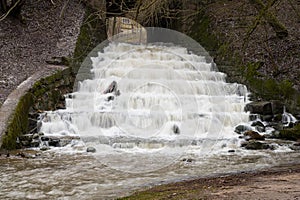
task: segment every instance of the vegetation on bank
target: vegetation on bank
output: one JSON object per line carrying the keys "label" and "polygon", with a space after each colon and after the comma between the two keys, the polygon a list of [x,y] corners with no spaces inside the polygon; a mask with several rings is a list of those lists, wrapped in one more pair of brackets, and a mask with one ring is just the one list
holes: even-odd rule
{"label": "vegetation on bank", "polygon": [[[274,8],[279,6],[280,2],[275,0],[270,0],[264,3],[260,0],[242,1],[236,4],[230,1],[225,0],[221,1],[213,1],[202,4],[205,8],[199,11],[192,26],[183,31],[201,44],[205,49],[209,51],[217,64],[219,70],[225,72],[228,76],[227,78],[229,82],[238,82],[246,85],[250,91],[252,101],[260,101],[279,100],[285,104],[289,112],[300,115],[300,93],[298,89],[299,84],[294,78],[289,75],[289,71],[293,71],[297,70],[297,66],[292,66],[297,60],[297,52],[299,48],[283,50],[286,54],[284,58],[278,57],[281,46],[276,47],[275,44],[285,45],[290,46],[290,41],[295,40],[296,37],[294,32],[289,32],[292,28],[288,29],[280,19],[279,21],[278,14]],[[245,12],[246,9],[251,11],[247,13],[240,14],[240,12]],[[241,10],[229,10],[237,7]],[[296,13],[295,9],[292,9],[291,14]],[[298,77],[295,73],[290,75]],[[284,4],[289,7],[289,2]],[[274,37],[273,31],[276,35]]]}

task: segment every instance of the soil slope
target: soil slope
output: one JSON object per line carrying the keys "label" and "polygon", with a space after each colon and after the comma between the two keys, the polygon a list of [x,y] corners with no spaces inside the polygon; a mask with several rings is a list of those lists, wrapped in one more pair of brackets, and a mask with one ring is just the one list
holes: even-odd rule
{"label": "soil slope", "polygon": [[75,48],[76,41],[84,15],[84,8],[79,0],[59,1],[53,1],[55,5],[51,3],[52,1],[44,1],[27,0],[23,6],[22,15],[24,22],[23,24],[17,19],[9,17],[0,22],[0,107],[12,90],[16,88],[21,82],[25,80],[37,71],[44,70],[47,66],[46,60],[50,60],[54,57],[71,56]]}

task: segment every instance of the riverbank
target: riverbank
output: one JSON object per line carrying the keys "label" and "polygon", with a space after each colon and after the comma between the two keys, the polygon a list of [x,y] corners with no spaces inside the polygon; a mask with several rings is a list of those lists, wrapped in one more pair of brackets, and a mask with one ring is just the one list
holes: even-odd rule
{"label": "riverbank", "polygon": [[123,200],[148,199],[153,199],[157,200],[164,199],[218,199],[222,200],[227,199],[233,199],[238,200],[247,199],[251,200],[264,199],[279,199],[281,200],[300,199],[300,164],[289,164],[265,169],[257,171],[236,173],[237,174],[224,175],[213,177],[202,178],[186,181],[168,184],[166,185],[156,186],[150,189],[136,193],[128,197],[120,198]]}

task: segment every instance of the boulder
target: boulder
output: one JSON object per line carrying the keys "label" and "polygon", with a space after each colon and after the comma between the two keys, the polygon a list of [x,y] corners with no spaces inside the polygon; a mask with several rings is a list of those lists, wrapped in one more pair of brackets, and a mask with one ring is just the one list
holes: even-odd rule
{"label": "boulder", "polygon": [[252,122],[251,126],[255,126],[253,127],[258,126],[265,127],[265,125],[260,121],[255,121],[253,122]]}
{"label": "boulder", "polygon": [[251,131],[246,131],[244,134],[246,140],[265,140],[265,137],[259,134],[258,132],[250,130]]}
{"label": "boulder", "polygon": [[241,134],[245,132],[246,131],[252,130],[252,128],[246,125],[238,125],[237,127],[236,125],[234,132],[239,133],[237,134]]}
{"label": "boulder", "polygon": [[272,110],[272,106],[271,102],[252,102],[250,103],[245,106],[245,111],[247,112],[248,110],[251,114],[252,113],[263,115],[271,115],[273,114]]}
{"label": "boulder", "polygon": [[249,116],[249,120],[252,121],[254,121],[260,119],[260,115],[258,114],[250,114]]}
{"label": "boulder", "polygon": [[283,105],[282,101],[276,100],[271,100],[272,110],[273,115],[280,114],[282,114],[284,109],[284,103]]}
{"label": "boulder", "polygon": [[295,151],[300,151],[300,143],[296,143],[292,145],[291,144],[290,148]]}
{"label": "boulder", "polygon": [[292,128],[289,128],[283,129],[279,131],[279,134],[275,135],[276,138],[281,139],[291,140],[296,141],[300,139],[300,125],[297,125]]}
{"label": "boulder", "polygon": [[266,128],[265,130],[265,125],[260,121],[255,121],[253,122],[252,122],[251,126],[255,127],[255,129],[259,132],[265,132]]}
{"label": "boulder", "polygon": [[174,133],[175,134],[179,135],[180,134],[180,130],[178,126],[175,124],[174,124],[172,128],[172,129]]}
{"label": "boulder", "polygon": [[56,138],[50,138],[49,142],[48,140],[48,145],[50,146],[57,147],[61,147],[60,143],[60,139]]}
{"label": "boulder", "polygon": [[50,149],[50,147],[44,145],[41,147],[40,148],[41,151],[45,151]]}
{"label": "boulder", "polygon": [[261,118],[263,121],[271,122],[273,119],[273,115],[262,115]]}
{"label": "boulder", "polygon": [[93,147],[88,147],[86,151],[89,152],[95,153],[96,151],[97,150]]}
{"label": "boulder", "polygon": [[115,81],[113,81],[103,93],[105,94],[110,93],[116,92],[117,90],[117,82]]}
{"label": "boulder", "polygon": [[19,135],[19,140],[22,141],[29,141],[30,142],[32,140],[33,136],[33,134],[25,134],[20,136]]}
{"label": "boulder", "polygon": [[108,96],[106,100],[106,101],[110,102],[108,101],[113,101],[114,100],[114,96],[112,95],[110,96]]}
{"label": "boulder", "polygon": [[255,129],[259,132],[261,133],[266,131],[265,127],[257,126],[255,126]]}
{"label": "boulder", "polygon": [[31,147],[39,147],[40,143],[41,142],[37,139],[33,139],[30,144]]}
{"label": "boulder", "polygon": [[269,145],[258,141],[255,141],[251,140],[253,141],[248,141],[241,144],[241,147],[244,147],[245,149],[252,150],[256,150],[269,149],[273,149],[273,147]]}
{"label": "boulder", "polygon": [[39,139],[40,135],[37,133],[33,134],[33,137],[31,138],[35,139]]}

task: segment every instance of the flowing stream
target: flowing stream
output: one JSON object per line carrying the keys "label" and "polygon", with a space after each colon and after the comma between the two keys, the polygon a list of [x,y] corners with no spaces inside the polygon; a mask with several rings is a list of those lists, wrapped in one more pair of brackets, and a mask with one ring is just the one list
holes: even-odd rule
{"label": "flowing stream", "polygon": [[[127,195],[138,189],[157,184],[210,175],[257,169],[291,161],[299,155],[282,147],[275,150],[251,151],[240,148],[241,140],[234,131],[235,126],[248,123],[249,113],[244,113],[244,107],[248,101],[248,92],[244,85],[225,82],[226,74],[216,71],[215,63],[207,63],[204,57],[196,55],[182,47],[162,44],[134,45],[122,43],[112,43],[96,56],[92,57],[92,72],[93,78],[80,81],[76,91],[66,97],[66,109],[43,113],[41,117],[41,130],[46,137],[73,138],[72,142],[63,147],[56,147],[44,152],[36,159],[12,159],[6,162],[1,162],[0,198],[22,199],[26,198],[33,199],[107,199]],[[94,153],[86,152],[87,146],[96,149]],[[40,145],[48,145],[46,141]]]}

